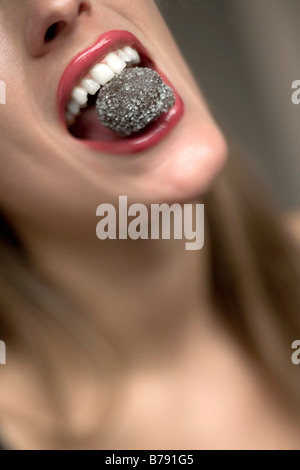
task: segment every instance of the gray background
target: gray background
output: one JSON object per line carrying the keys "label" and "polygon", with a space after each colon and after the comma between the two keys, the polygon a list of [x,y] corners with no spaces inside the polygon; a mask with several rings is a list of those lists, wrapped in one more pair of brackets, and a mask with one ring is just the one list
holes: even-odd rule
{"label": "gray background", "polygon": [[300,167],[299,149],[300,145],[300,134],[298,130],[300,122],[300,106],[293,105],[291,101],[292,90],[291,85],[294,80],[300,80],[300,0],[156,0],[178,43],[195,74],[219,123],[239,140],[248,150],[249,157],[258,163],[262,171],[276,194],[286,206],[292,208],[300,208],[300,187],[299,183]]}

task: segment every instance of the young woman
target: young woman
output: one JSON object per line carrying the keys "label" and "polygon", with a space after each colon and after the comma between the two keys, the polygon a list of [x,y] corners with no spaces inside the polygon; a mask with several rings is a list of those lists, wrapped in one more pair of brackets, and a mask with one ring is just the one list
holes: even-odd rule
{"label": "young woman", "polygon": [[[6,342],[7,366],[0,366],[0,431],[4,448],[18,449],[300,449],[300,388],[299,369],[292,361],[292,343],[300,338],[299,258],[295,241],[285,231],[283,217],[266,202],[266,197],[241,160],[228,147],[152,0],[0,0],[0,78],[6,85],[6,104],[0,106],[1,159],[0,184],[1,225],[0,252],[0,339]],[[132,66],[149,66],[158,71],[176,92],[176,104],[169,114],[137,136],[122,139],[105,131],[95,120],[93,106],[79,110],[80,95],[85,106],[85,89],[92,94],[106,77],[91,71],[100,63],[106,64],[108,54],[115,52]],[[185,240],[99,240],[96,236],[96,208],[105,202],[116,206],[121,195],[127,195],[129,203],[205,203],[206,241],[202,251],[186,251]]]}

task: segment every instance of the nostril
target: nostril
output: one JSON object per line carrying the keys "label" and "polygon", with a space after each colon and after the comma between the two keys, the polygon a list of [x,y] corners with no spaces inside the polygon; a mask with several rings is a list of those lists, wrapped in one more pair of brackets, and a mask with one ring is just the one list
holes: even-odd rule
{"label": "nostril", "polygon": [[90,8],[87,2],[81,2],[78,8],[78,16],[79,16],[84,13],[88,12],[90,9]]}
{"label": "nostril", "polygon": [[[59,21],[52,24],[47,30],[44,37],[44,41],[45,43],[49,43],[53,41],[65,28],[67,26],[67,22],[63,21]],[[80,2],[80,3],[78,7],[77,15],[80,16],[83,14],[88,12],[90,8],[87,2]]]}
{"label": "nostril", "polygon": [[57,22],[51,25],[46,32],[44,39],[44,43],[48,43],[54,40],[57,36],[64,28],[66,25],[67,24],[63,21],[59,22]]}

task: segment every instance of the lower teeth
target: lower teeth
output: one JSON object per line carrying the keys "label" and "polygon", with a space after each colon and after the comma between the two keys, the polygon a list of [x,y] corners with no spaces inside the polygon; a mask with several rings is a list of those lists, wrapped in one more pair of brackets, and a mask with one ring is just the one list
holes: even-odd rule
{"label": "lower teeth", "polygon": [[165,84],[159,74],[151,69],[136,67],[135,68],[125,69],[120,75],[116,75],[109,83],[101,88],[98,95],[96,103],[97,116],[103,126],[113,131],[122,137],[128,137],[143,130],[150,124],[156,121],[164,113],[168,112],[174,105],[176,100],[173,90]]}

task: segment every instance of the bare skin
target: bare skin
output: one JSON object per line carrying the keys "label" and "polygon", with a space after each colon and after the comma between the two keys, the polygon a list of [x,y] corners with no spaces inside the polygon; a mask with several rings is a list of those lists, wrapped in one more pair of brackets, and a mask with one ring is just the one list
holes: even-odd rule
{"label": "bare skin", "polygon": [[[101,201],[112,202],[121,194],[129,194],[134,201],[146,202],[154,198],[160,202],[194,200],[206,192],[223,167],[226,157],[226,144],[174,43],[150,0],[130,0],[130,9],[127,0],[90,1],[85,15],[77,15],[79,2],[75,0],[27,0],[1,0],[1,44],[5,49],[0,56],[3,78],[14,88],[14,78],[18,73],[24,85],[11,95],[12,105],[6,107],[0,117],[3,155],[0,176],[0,201],[20,234],[36,267],[76,311],[71,319],[88,354],[45,323],[44,345],[55,377],[54,390],[50,389],[50,399],[55,391],[62,405],[55,414],[32,359],[9,349],[9,363],[0,373],[0,419],[3,438],[10,447],[20,449],[58,449],[62,448],[135,449],[143,448],[170,449],[237,449],[299,449],[300,432],[256,366],[217,320],[218,316],[209,300],[207,283],[209,268],[206,249],[200,252],[186,252],[182,242],[159,241],[146,243],[116,242],[99,243],[95,236],[95,209]],[[166,71],[181,93],[186,106],[186,114],[174,133],[155,149],[151,149],[138,158],[127,159],[83,152],[60,128],[55,109],[55,97],[60,76],[72,58],[95,40],[101,33],[119,27],[130,30],[150,49],[161,69]],[[51,22],[64,21],[69,27],[52,42],[45,45],[42,39]],[[37,359],[43,354],[33,336]],[[25,120],[19,112],[20,105],[27,112]],[[18,125],[20,139],[16,141],[15,126]],[[49,364],[43,367],[46,376],[50,374]],[[62,419],[64,434],[58,434]]]}
{"label": "bare skin", "polygon": [[[205,339],[197,333],[192,344],[192,333],[186,348],[171,360],[163,360],[158,364],[129,369],[119,376],[119,398],[104,425],[95,426],[95,415],[90,412],[86,414],[82,413],[82,402],[79,395],[78,386],[86,376],[85,369],[79,369],[76,377],[68,377],[63,390],[70,408],[72,433],[66,442],[49,434],[49,423],[56,425],[45,398],[38,393],[40,383],[32,378],[28,370],[20,367],[20,359],[2,380],[1,403],[8,409],[14,409],[14,414],[2,414],[3,437],[9,445],[18,449],[55,449],[74,448],[95,449],[251,449],[299,449],[299,430],[273,397],[273,391],[265,386],[263,380],[233,341],[221,332],[218,337],[215,330],[209,334],[207,327]],[[86,377],[85,392],[95,393],[95,389],[90,390],[97,380]],[[103,393],[100,384],[98,390],[101,399],[96,403],[101,410]],[[97,405],[93,411],[97,415]],[[90,428],[95,431],[89,435]],[[206,362],[203,357],[210,357]]]}
{"label": "bare skin", "polygon": [[291,233],[297,238],[295,239],[300,241],[300,215],[298,212],[294,212],[290,214],[289,214],[287,218],[288,224],[290,225]]}
{"label": "bare skin", "polygon": [[[78,266],[70,265],[71,259],[60,264],[60,280],[69,292],[73,292],[76,284],[78,298],[85,307],[83,311],[89,316],[90,324],[102,338],[103,328],[114,334],[115,343],[120,347],[116,360],[107,353],[95,368],[79,357],[73,347],[61,349],[56,362],[57,344],[50,343],[50,350],[59,380],[59,387],[68,406],[64,410],[70,431],[66,442],[49,431],[58,424],[38,381],[33,367],[17,356],[1,374],[1,402],[3,435],[8,443],[19,449],[95,448],[104,449],[180,449],[299,449],[299,429],[288,414],[263,376],[241,348],[216,320],[217,316],[205,295],[205,289],[199,301],[199,285],[205,286],[205,279],[195,275],[196,282],[184,282],[182,277],[178,286],[173,278],[175,270],[180,273],[180,265],[171,267],[170,259],[161,278],[143,268],[143,279],[149,276],[145,287],[138,281],[141,271],[140,260],[135,259],[137,266],[133,267],[133,256],[124,288],[127,294],[132,287],[135,294],[134,302],[126,295],[114,296],[115,286],[124,283],[121,258],[117,257],[116,266],[111,266],[114,276],[111,280],[107,271],[104,287],[95,273],[84,271],[82,259],[78,259]],[[183,254],[182,271],[186,261],[191,274],[193,264],[202,266],[202,274],[206,273],[205,252],[200,256]],[[49,251],[49,259],[44,261],[49,273],[54,266],[57,281],[59,263]],[[102,373],[107,365],[115,377],[116,395],[110,389],[112,376]],[[188,309],[180,305],[186,289],[191,301]],[[96,345],[91,351],[94,357],[101,357],[101,348]],[[102,305],[106,306],[103,317],[98,316]],[[64,361],[65,354],[69,354],[70,363]],[[150,300],[156,291],[155,302]],[[167,294],[171,288],[173,295]],[[99,280],[93,285],[93,279]]]}

